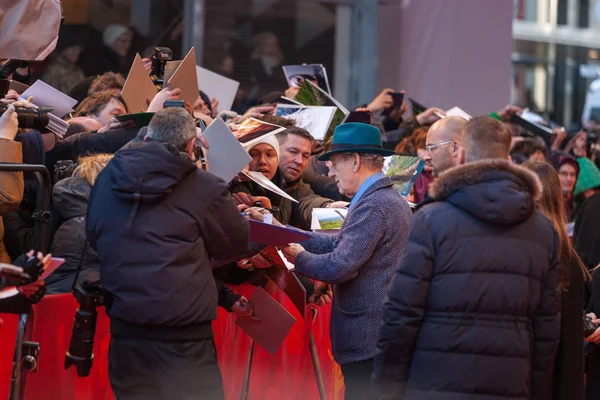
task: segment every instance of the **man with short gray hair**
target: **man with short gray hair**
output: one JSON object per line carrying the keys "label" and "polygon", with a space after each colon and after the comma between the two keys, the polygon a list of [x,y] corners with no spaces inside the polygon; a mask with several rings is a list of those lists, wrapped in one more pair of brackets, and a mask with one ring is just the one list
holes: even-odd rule
{"label": "man with short gray hair", "polygon": [[182,108],[167,108],[155,114],[150,123],[146,140],[119,151],[97,178],[90,195],[87,219],[87,236],[91,247],[99,251],[101,283],[111,299],[106,306],[111,322],[111,342],[109,354],[109,376],[116,399],[224,399],[221,378],[216,359],[211,323],[217,316],[217,289],[212,272],[211,261],[229,262],[237,259],[247,252],[249,237],[249,224],[236,207],[223,180],[198,168],[195,163],[194,148],[198,136],[190,115]]}
{"label": "man with short gray hair", "polygon": [[146,137],[153,140],[170,143],[181,151],[185,151],[188,145],[194,145],[193,139],[196,137],[197,133],[195,124],[189,113],[185,108],[179,107],[170,107],[162,110],[154,115],[149,124]]}

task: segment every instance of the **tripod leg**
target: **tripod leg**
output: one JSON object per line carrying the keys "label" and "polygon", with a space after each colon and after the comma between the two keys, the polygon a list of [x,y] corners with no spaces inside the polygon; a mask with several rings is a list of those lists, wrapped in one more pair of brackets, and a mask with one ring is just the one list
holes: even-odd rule
{"label": "tripod leg", "polygon": [[243,384],[240,397],[240,400],[247,400],[249,393],[249,385],[250,381],[252,364],[254,347],[254,339],[251,339],[250,344],[250,348],[248,354],[248,359],[246,365],[244,377]]}
{"label": "tripod leg", "polygon": [[[313,366],[317,383],[320,399],[321,400],[326,400],[326,396],[325,389],[322,376],[318,354],[313,332],[311,327],[310,339],[309,344]],[[314,309],[313,320],[313,324],[315,320],[317,315],[317,311],[318,310]]]}

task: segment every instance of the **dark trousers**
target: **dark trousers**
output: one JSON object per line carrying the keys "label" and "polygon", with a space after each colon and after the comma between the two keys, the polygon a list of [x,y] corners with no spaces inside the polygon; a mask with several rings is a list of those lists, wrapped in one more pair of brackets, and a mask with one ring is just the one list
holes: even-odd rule
{"label": "dark trousers", "polygon": [[373,359],[366,360],[354,363],[342,364],[341,367],[344,378],[345,389],[344,400],[370,400],[377,399],[371,387],[371,378],[373,370]]}
{"label": "dark trousers", "polygon": [[111,386],[117,400],[161,400],[165,399],[174,400],[195,400],[199,399],[214,400],[223,400],[224,396],[220,371],[217,363],[215,346],[212,339],[190,342],[172,342],[111,337],[109,354],[109,375]]}

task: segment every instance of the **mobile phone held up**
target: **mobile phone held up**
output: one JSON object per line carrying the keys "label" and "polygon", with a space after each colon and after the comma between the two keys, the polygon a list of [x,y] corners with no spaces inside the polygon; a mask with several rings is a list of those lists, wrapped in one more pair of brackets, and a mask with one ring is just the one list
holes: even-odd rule
{"label": "mobile phone held up", "polygon": [[393,111],[395,110],[399,110],[401,108],[404,98],[404,92],[393,92],[389,91],[388,94],[392,97],[393,101],[393,105],[382,113],[382,115],[387,116]]}

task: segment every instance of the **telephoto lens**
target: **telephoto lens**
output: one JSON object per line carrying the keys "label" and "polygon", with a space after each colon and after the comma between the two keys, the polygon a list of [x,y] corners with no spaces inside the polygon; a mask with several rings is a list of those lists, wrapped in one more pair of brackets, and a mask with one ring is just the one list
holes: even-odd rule
{"label": "telephoto lens", "polygon": [[[14,107],[17,114],[18,124],[19,128],[42,130],[49,124],[49,118],[48,114],[53,110],[52,108],[44,107],[37,109],[22,107]],[[0,116],[6,111],[8,106],[4,103],[0,103]]]}
{"label": "telephoto lens", "polygon": [[105,305],[104,289],[98,283],[93,283],[83,282],[77,286],[74,291],[74,295],[80,305],[75,314],[72,333],[69,350],[67,351],[65,359],[65,370],[75,364],[78,377],[88,377],[92,366],[94,340],[97,318],[97,307]]}

